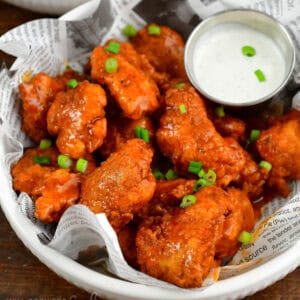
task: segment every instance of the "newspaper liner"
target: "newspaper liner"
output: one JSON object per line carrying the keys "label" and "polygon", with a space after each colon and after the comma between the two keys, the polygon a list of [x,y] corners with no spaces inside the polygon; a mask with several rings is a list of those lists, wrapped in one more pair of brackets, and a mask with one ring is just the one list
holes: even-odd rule
{"label": "newspaper liner", "polygon": [[[9,71],[3,66],[0,71],[0,137],[1,141],[0,176],[0,186],[10,186],[10,193],[5,195],[5,201],[17,201],[24,216],[34,223],[38,236],[43,243],[67,256],[103,273],[114,275],[132,282],[189,292],[151,277],[130,267],[124,259],[115,233],[108,222],[104,214],[95,215],[84,205],[75,205],[65,212],[56,228],[39,222],[34,216],[34,203],[27,194],[21,193],[18,197],[12,189],[10,167],[22,156],[23,148],[33,144],[21,130],[21,121],[18,113],[20,106],[17,91],[17,87],[24,75],[30,73],[44,72],[54,75],[60,72],[68,62],[74,68],[80,71],[93,47],[112,37],[124,40],[120,30],[129,22],[139,28],[150,22],[156,22],[170,26],[186,37],[196,24],[203,18],[220,11],[237,8],[250,8],[259,10],[273,16],[286,25],[294,40],[298,57],[294,75],[294,83],[300,84],[300,2],[279,0],[257,1],[245,0],[242,5],[237,6],[235,0],[199,0],[175,1],[157,0],[153,1],[139,0],[102,0],[93,16],[83,21],[66,21],[54,19],[43,19],[27,23],[8,32],[0,38],[0,49],[18,58]],[[212,270],[204,285],[208,285],[218,279],[224,279],[244,272],[271,259],[300,240],[300,181],[291,183],[292,193],[288,199],[276,198],[262,209],[263,214],[254,231],[254,243],[244,246],[240,250],[226,266]],[[292,106],[300,111],[300,91],[293,97]]]}

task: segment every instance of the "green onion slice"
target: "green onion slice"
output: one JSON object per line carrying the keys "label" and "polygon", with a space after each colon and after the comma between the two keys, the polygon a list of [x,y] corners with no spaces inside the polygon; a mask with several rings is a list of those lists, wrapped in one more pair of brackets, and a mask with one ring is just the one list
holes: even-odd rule
{"label": "green onion slice", "polygon": [[51,162],[49,157],[47,156],[34,156],[33,159],[34,163],[40,164],[43,165],[49,165],[50,163]]}
{"label": "green onion slice", "polygon": [[154,169],[153,171],[152,169],[152,173],[156,180],[164,180],[165,178],[164,174],[158,169]]}
{"label": "green onion slice", "polygon": [[251,233],[246,231],[242,231],[239,235],[238,237],[238,241],[244,244],[247,244],[251,243],[252,239],[252,235]]}
{"label": "green onion slice", "polygon": [[254,72],[259,82],[263,82],[267,80],[266,79],[264,73],[259,69],[258,69]]}
{"label": "green onion slice", "polygon": [[81,172],[79,173],[84,173],[86,170],[88,165],[88,161],[82,158],[79,158],[76,163],[76,171]]}
{"label": "green onion slice", "polygon": [[242,54],[249,57],[252,57],[256,55],[256,52],[255,48],[251,47],[253,46],[246,45],[242,47]]}
{"label": "green onion slice", "polygon": [[110,57],[112,58],[108,58],[105,63],[105,68],[106,72],[111,73],[113,73],[117,71],[118,67],[118,63],[117,59]]}
{"label": "green onion slice", "polygon": [[204,169],[201,169],[198,174],[199,179],[200,178],[204,178],[206,175],[206,173]]}
{"label": "green onion slice", "polygon": [[180,104],[179,107],[180,112],[183,114],[187,113],[187,112],[186,108],[184,104]]}
{"label": "green onion slice", "polygon": [[73,88],[73,89],[77,87],[78,85],[78,81],[76,79],[72,79],[67,82],[67,87],[69,88]]}
{"label": "green onion slice", "polygon": [[59,156],[58,154],[57,162],[59,166],[60,167],[64,169],[70,168],[71,167],[73,163],[72,159],[69,156],[61,154]]}
{"label": "green onion slice", "polygon": [[104,49],[107,51],[114,54],[118,54],[120,50],[120,45],[119,43],[114,41],[110,41],[108,46]]}
{"label": "green onion slice", "polygon": [[271,171],[272,167],[272,164],[266,161],[262,160],[259,164],[260,167],[263,168],[267,169],[268,172]]}
{"label": "green onion slice", "polygon": [[216,107],[215,112],[217,116],[222,118],[223,116],[224,118],[225,114],[224,107],[222,106],[218,106],[220,107]]}
{"label": "green onion slice", "polygon": [[189,163],[188,172],[192,173],[197,175],[200,171],[202,167],[202,163],[200,162],[194,161],[190,161]]}
{"label": "green onion slice", "polygon": [[192,195],[185,195],[182,199],[182,200],[180,204],[181,209],[182,208],[186,208],[193,205],[197,202],[197,200],[196,196]]}
{"label": "green onion slice", "polygon": [[148,33],[151,35],[160,35],[161,31],[159,26],[155,25],[150,25],[148,28]]}
{"label": "green onion slice", "polygon": [[43,139],[40,141],[39,148],[42,149],[47,149],[51,147],[52,145],[52,141],[49,139]]}
{"label": "green onion slice", "polygon": [[214,170],[209,169],[205,175],[204,178],[208,184],[212,185],[216,183],[217,176]]}
{"label": "green onion slice", "polygon": [[252,131],[251,129],[250,136],[250,142],[254,142],[255,141],[259,138],[261,131],[257,129],[253,129]]}
{"label": "green onion slice", "polygon": [[183,83],[177,83],[175,86],[175,88],[178,88],[185,87],[186,84],[182,82]]}
{"label": "green onion slice", "polygon": [[137,29],[131,24],[127,24],[123,29],[122,33],[126,36],[129,37],[134,37],[137,33]]}
{"label": "green onion slice", "polygon": [[139,126],[136,126],[135,130],[136,136],[136,138],[142,139],[147,143],[148,143],[150,139],[149,135],[149,131],[146,129]]}
{"label": "green onion slice", "polygon": [[165,177],[167,180],[173,180],[178,178],[178,174],[172,169],[170,169],[166,172]]}

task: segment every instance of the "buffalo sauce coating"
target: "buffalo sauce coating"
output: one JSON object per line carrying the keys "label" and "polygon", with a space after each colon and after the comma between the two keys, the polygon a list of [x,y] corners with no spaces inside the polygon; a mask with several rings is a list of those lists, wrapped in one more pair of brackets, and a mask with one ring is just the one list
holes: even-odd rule
{"label": "buffalo sauce coating", "polygon": [[[170,207],[167,212],[160,217],[157,216],[153,217],[145,218],[143,223],[139,227],[136,238],[138,262],[142,271],[157,278],[177,285],[184,288],[189,288],[200,287],[204,279],[208,274],[211,268],[215,266],[215,250],[216,244],[222,236],[224,219],[224,215],[226,211],[225,205],[219,205],[219,203],[226,202],[227,198],[226,193],[220,188],[213,186],[205,188],[193,195],[198,199],[195,204],[186,208]],[[214,200],[218,198],[218,202]]]}
{"label": "buffalo sauce coating", "polygon": [[150,24],[138,32],[138,34],[134,37],[130,39],[136,51],[141,54],[144,54],[157,71],[162,73],[166,73],[172,78],[178,78],[187,79],[185,70],[183,57],[184,53],[184,42],[181,36],[176,32],[166,26],[160,26],[160,35],[151,35],[148,30],[149,26],[153,26],[155,24]]}
{"label": "buffalo sauce coating", "polygon": [[270,172],[270,176],[267,185],[274,189],[281,195],[285,197],[289,195],[290,191],[287,180],[292,179],[300,179],[300,162],[299,158],[300,148],[300,115],[295,113],[291,113],[282,118],[285,122],[279,120],[270,128],[261,132],[260,136],[256,142],[256,146],[262,158],[272,164],[272,168]]}
{"label": "buffalo sauce coating", "polygon": [[[153,80],[141,70],[129,63],[122,55],[118,54],[115,55],[108,53],[103,47],[99,46],[93,50],[91,57],[91,77],[97,82],[106,86],[126,117],[133,119],[139,119],[146,114],[154,112],[158,108],[159,104],[157,98],[159,94],[159,90]],[[118,66],[117,70],[111,73],[107,72],[105,66],[106,62],[108,58],[113,58],[117,60]]]}
{"label": "buffalo sauce coating", "polygon": [[150,166],[153,156],[153,152],[150,147],[143,140],[137,139],[131,139],[126,142],[119,150],[111,154],[108,159],[101,164],[96,170],[87,176],[82,186],[81,203],[87,206],[95,213],[106,213],[108,219],[115,230],[117,231],[133,219],[133,214],[140,210],[152,197],[155,190],[156,183],[151,171]]}
{"label": "buffalo sauce coating", "polygon": [[[159,147],[162,153],[168,157],[174,165],[176,170],[179,174],[186,175],[190,161],[197,161],[202,162],[204,170],[211,169],[217,173],[217,186],[225,187],[238,176],[245,163],[245,159],[237,154],[235,150],[231,148],[229,144],[215,129],[212,122],[208,118],[203,100],[191,86],[187,84],[183,87],[169,89],[166,93],[164,99],[166,105],[166,109],[160,120],[160,127],[156,133],[157,141]],[[182,112],[179,107],[183,105],[187,112]]]}
{"label": "buffalo sauce coating", "polygon": [[48,131],[53,135],[57,135],[56,145],[61,153],[71,156],[73,158],[77,159],[87,154],[92,152],[101,146],[106,135],[106,123],[104,107],[105,107],[107,102],[104,90],[98,85],[89,83],[88,80],[78,84],[78,86],[74,89],[69,89],[68,91],[59,93],[56,97],[48,112],[47,119]]}

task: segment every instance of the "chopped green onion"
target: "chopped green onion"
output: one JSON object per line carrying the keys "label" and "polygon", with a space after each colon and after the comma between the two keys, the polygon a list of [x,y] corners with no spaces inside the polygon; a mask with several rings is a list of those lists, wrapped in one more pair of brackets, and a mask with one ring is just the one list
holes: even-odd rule
{"label": "chopped green onion", "polygon": [[147,143],[148,143],[150,139],[149,138],[149,131],[146,129],[139,126],[136,126],[135,130],[136,136],[136,138],[142,139]]}
{"label": "chopped green onion", "polygon": [[255,141],[259,138],[261,131],[256,129],[252,129],[254,130],[251,130],[250,135],[250,142],[254,142]]}
{"label": "chopped green onion", "polygon": [[200,162],[194,161],[190,161],[189,163],[188,172],[195,174],[198,174],[200,171],[202,167],[202,163]]}
{"label": "chopped green onion", "polygon": [[151,35],[160,35],[161,31],[159,26],[155,25],[150,25],[148,28],[148,33]]}
{"label": "chopped green onion", "polygon": [[204,177],[205,181],[206,179],[207,184],[211,185],[215,184],[217,176],[215,171],[210,169],[209,169],[205,176]]}
{"label": "chopped green onion", "polygon": [[182,82],[183,83],[177,83],[175,86],[175,88],[178,88],[185,87],[186,84]]}
{"label": "chopped green onion", "polygon": [[107,51],[114,54],[118,54],[120,50],[120,45],[119,43],[114,41],[110,41],[108,46],[104,49]]}
{"label": "chopped green onion", "polygon": [[59,166],[60,167],[64,169],[70,168],[71,167],[73,163],[72,159],[69,156],[61,154],[59,156],[58,154],[57,162]]}
{"label": "chopped green onion", "polygon": [[204,169],[201,169],[199,173],[198,174],[199,179],[200,178],[204,178],[206,175],[206,173]]}
{"label": "chopped green onion", "polygon": [[186,108],[184,104],[180,104],[179,107],[180,112],[183,114],[187,113],[187,112]]}
{"label": "chopped green onion", "polygon": [[67,70],[71,69],[71,67],[68,63],[65,67],[66,71]]}
{"label": "chopped green onion", "polygon": [[79,172],[84,173],[86,170],[88,165],[88,161],[82,158],[79,158],[76,163],[76,170]]}
{"label": "chopped green onion", "polygon": [[52,141],[49,139],[43,139],[40,141],[39,148],[42,149],[47,149],[51,147],[52,145]]}
{"label": "chopped green onion", "polygon": [[225,114],[224,107],[222,106],[218,106],[220,107],[216,107],[215,112],[217,116],[222,118],[223,116],[224,118]]}
{"label": "chopped green onion", "polygon": [[123,31],[122,31],[125,36],[129,37],[133,37],[137,34],[137,30],[136,29],[133,25],[129,24],[127,25],[123,28]]}
{"label": "chopped green onion", "polygon": [[169,169],[165,175],[166,179],[169,180],[173,180],[177,178],[178,178],[178,174],[172,169]]}
{"label": "chopped green onion", "polygon": [[266,81],[266,79],[264,73],[259,69],[258,69],[254,72],[257,78],[260,82],[262,82]]}
{"label": "chopped green onion", "polygon": [[40,164],[43,165],[49,165],[50,163],[51,162],[49,157],[47,156],[34,156],[33,159],[34,163]]}
{"label": "chopped green onion", "polygon": [[266,161],[262,160],[259,164],[260,167],[263,168],[267,169],[268,172],[271,171],[272,167],[272,164]]}
{"label": "chopped green onion", "polygon": [[182,208],[186,208],[190,206],[195,204],[197,200],[197,198],[193,195],[185,195],[182,199],[181,204],[180,202],[180,207]]}
{"label": "chopped green onion", "polygon": [[250,57],[252,57],[256,55],[256,51],[255,48],[251,47],[253,46],[246,45],[242,47],[242,51],[243,55]]}
{"label": "chopped green onion", "polygon": [[72,79],[67,82],[67,87],[69,88],[73,88],[73,89],[77,87],[78,85],[78,81],[76,79]]}
{"label": "chopped green onion", "polygon": [[152,172],[154,177],[155,177],[156,180],[164,180],[165,178],[164,174],[158,169],[154,169]]}
{"label": "chopped green onion", "polygon": [[238,237],[238,241],[244,244],[248,244],[251,243],[252,239],[252,234],[246,231],[242,231],[239,235]]}
{"label": "chopped green onion", "polygon": [[117,71],[118,67],[118,63],[117,59],[110,57],[112,58],[108,58],[105,63],[105,68],[106,72],[111,73],[113,73]]}

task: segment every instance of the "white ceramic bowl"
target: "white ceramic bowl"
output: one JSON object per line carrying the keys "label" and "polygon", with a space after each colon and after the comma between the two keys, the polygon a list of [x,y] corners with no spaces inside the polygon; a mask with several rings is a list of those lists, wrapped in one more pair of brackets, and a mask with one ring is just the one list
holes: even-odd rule
{"label": "white ceramic bowl", "polygon": [[41,13],[49,14],[60,15],[86,2],[88,2],[88,0],[62,0],[64,1],[58,0],[3,0],[6,2],[12,4],[16,6],[30,10]]}
{"label": "white ceramic bowl", "polygon": [[[147,299],[156,300],[160,299],[185,300],[193,299],[204,300],[223,299],[221,300],[242,298],[265,288],[286,275],[300,265],[300,242],[278,256],[248,272],[225,280],[220,281],[202,291],[190,291],[190,293],[184,293],[148,286],[131,283],[123,280],[115,279],[89,269],[66,257],[54,250],[41,244],[37,237],[35,227],[20,211],[16,202],[8,202],[6,198],[1,196],[9,193],[8,185],[12,183],[7,181],[1,187],[0,204],[10,224],[17,235],[23,242],[28,249],[43,263],[60,276],[77,286],[89,292],[108,299]],[[85,4],[65,15],[63,19],[79,19],[87,15],[93,11],[97,5],[97,0]],[[0,156],[3,155],[5,145],[0,144]]]}

